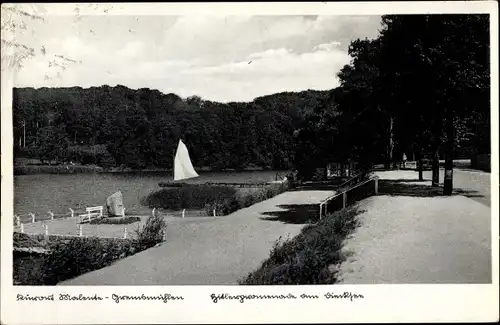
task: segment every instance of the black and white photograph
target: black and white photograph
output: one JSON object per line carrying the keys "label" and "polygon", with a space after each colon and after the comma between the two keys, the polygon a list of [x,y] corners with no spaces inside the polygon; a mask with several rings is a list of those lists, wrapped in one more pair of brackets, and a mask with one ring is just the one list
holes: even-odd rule
{"label": "black and white photograph", "polygon": [[[329,290],[352,285],[417,284],[498,284],[497,232],[493,230],[498,218],[498,201],[498,165],[492,167],[493,155],[498,163],[498,117],[492,104],[492,58],[498,62],[498,48],[491,48],[491,6],[483,12],[409,13],[367,13],[337,14],[333,11],[298,14],[221,13],[208,15],[183,13],[116,13],[121,3],[65,4],[65,14],[55,14],[50,4],[2,3],[2,74],[10,72],[9,84],[2,79],[2,96],[9,91],[10,107],[2,107],[2,184],[7,151],[12,188],[10,203],[2,191],[2,245],[10,234],[12,265],[2,264],[2,279],[7,273],[15,291],[33,287],[112,286],[278,286],[332,285]],[[4,203],[13,207],[6,215]]]}

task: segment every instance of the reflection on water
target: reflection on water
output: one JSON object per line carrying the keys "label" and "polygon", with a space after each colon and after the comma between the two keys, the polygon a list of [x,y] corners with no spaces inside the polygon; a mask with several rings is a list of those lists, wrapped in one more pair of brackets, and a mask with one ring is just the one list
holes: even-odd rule
{"label": "reflection on water", "polygon": [[[14,210],[16,214],[24,215],[30,212],[40,215],[44,215],[50,210],[57,214],[62,214],[68,212],[70,208],[83,208],[87,206],[104,205],[107,197],[117,191],[122,191],[124,198],[124,203],[128,213],[149,213],[149,208],[140,205],[141,198],[160,188],[157,183],[173,180],[171,173],[163,172],[135,172],[133,173],[109,174],[71,174],[51,175],[47,174],[14,176]],[[262,182],[274,180],[276,173],[284,174],[280,171],[250,171],[246,172],[212,172],[200,173],[200,177],[184,181],[191,183],[218,182]]]}

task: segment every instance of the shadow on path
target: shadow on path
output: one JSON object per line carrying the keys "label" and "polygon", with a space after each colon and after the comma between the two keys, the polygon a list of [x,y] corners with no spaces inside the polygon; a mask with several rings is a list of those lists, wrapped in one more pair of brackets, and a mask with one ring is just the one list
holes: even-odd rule
{"label": "shadow on path", "polygon": [[[422,181],[409,180],[405,179],[398,179],[394,180],[379,180],[379,195],[402,196],[425,197],[432,197],[443,196],[443,189],[441,183],[439,187],[433,187],[429,185],[409,184],[410,183],[417,183]],[[461,195],[470,198],[483,198],[486,197],[477,191],[460,189],[455,188],[452,195]]]}
{"label": "shadow on path", "polygon": [[301,205],[279,205],[278,207],[287,210],[283,211],[278,211],[262,212],[261,214],[268,216],[266,217],[261,217],[260,220],[275,221],[279,221],[284,223],[295,224],[306,224],[313,223],[317,221],[319,217],[319,204],[303,204]]}

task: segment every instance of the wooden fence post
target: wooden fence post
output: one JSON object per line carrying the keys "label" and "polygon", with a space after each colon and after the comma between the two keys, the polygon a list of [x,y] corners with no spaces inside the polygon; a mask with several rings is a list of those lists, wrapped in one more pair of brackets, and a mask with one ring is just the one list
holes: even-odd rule
{"label": "wooden fence post", "polygon": [[378,192],[378,178],[375,178],[375,193],[377,196]]}
{"label": "wooden fence post", "polygon": [[343,208],[346,208],[347,200],[347,192],[343,192]]}

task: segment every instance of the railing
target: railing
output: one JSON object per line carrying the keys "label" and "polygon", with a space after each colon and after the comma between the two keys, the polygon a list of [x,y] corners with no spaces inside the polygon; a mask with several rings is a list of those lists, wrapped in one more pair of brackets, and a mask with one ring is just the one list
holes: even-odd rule
{"label": "railing", "polygon": [[[107,227],[103,230],[99,230],[99,226],[86,223],[80,223],[77,215],[72,223],[71,221],[62,226],[56,223],[52,224],[50,219],[40,220],[34,222],[36,223],[19,223],[14,228],[14,232],[22,233],[32,235],[37,235],[63,237],[88,237],[111,238],[130,238],[130,234],[129,230],[135,227],[132,225],[116,225],[115,229],[111,229]],[[182,218],[206,216],[206,210],[192,211],[183,209],[174,211],[158,212],[156,208],[153,208],[150,212],[152,216],[156,216],[160,213],[160,217],[178,217]],[[214,218],[218,217],[219,212],[214,208],[211,213]],[[143,213],[141,213],[141,219],[142,219],[148,216]]]}
{"label": "railing", "polygon": [[[372,177],[374,178],[369,178],[356,184],[346,188],[339,192],[329,197],[322,201],[319,205],[319,215],[320,221],[323,216],[330,212],[341,210],[345,208],[355,202],[374,194],[378,194],[378,177]],[[368,191],[364,191],[365,189],[361,187],[369,183],[374,182],[373,193],[372,193],[368,187]],[[359,191],[358,195],[349,195],[352,194],[357,190]],[[360,177],[359,175],[355,175],[356,178]],[[350,179],[349,182],[354,180]]]}
{"label": "railing", "polygon": [[66,228],[63,234],[59,233],[54,233],[49,231],[49,226],[46,222],[43,226],[43,232],[37,229],[26,232],[25,229],[24,224],[20,224],[18,231],[14,230],[14,232],[17,232],[25,234],[34,235],[55,236],[58,237],[89,237],[112,238],[122,238],[127,239],[129,236],[128,228],[126,226],[120,230],[114,232],[115,235],[111,236],[105,236],[101,234],[85,234],[85,228],[83,224],[76,224],[74,229]]}
{"label": "railing", "polygon": [[343,191],[341,190],[347,189],[358,183],[363,181],[367,179],[369,179],[370,175],[373,171],[372,169],[368,169],[363,171],[362,171],[357,174],[338,186],[338,190]]}
{"label": "railing", "polygon": [[103,209],[102,205],[97,207],[90,207],[83,209],[76,209],[68,208],[69,212],[62,214],[56,214],[49,210],[44,218],[43,215],[32,213],[30,213],[23,215],[14,214],[14,225],[19,226],[23,223],[33,223],[37,222],[50,220],[72,218],[79,217],[82,222],[84,218],[88,218],[92,219],[98,216],[102,217],[103,213]]}

